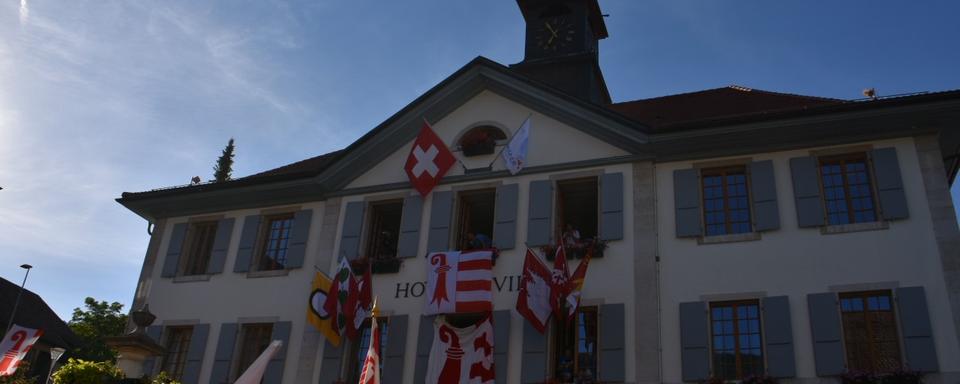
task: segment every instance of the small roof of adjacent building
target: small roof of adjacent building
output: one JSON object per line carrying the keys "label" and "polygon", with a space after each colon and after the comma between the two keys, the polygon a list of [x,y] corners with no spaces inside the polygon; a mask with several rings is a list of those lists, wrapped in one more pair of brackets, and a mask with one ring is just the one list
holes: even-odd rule
{"label": "small roof of adjacent building", "polygon": [[[44,301],[41,297],[27,289],[24,289],[20,300],[14,320],[14,324],[33,329],[43,329],[43,334],[39,341],[47,345],[69,349],[73,348],[79,345],[81,341],[66,324]],[[6,327],[15,303],[17,295],[20,291],[20,286],[0,277],[0,318],[3,322],[3,327]]]}

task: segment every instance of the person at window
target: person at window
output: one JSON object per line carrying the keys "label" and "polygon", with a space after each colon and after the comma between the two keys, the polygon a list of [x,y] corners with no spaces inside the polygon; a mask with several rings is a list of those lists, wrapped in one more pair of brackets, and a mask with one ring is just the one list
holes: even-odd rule
{"label": "person at window", "polygon": [[382,231],[378,237],[378,250],[377,255],[373,255],[375,259],[387,259],[395,257],[397,250],[397,245],[395,240],[395,236],[389,231]]}
{"label": "person at window", "polygon": [[581,241],[580,234],[579,230],[575,229],[572,224],[567,224],[562,236],[564,245],[567,249],[577,248],[581,246]]}
{"label": "person at window", "polygon": [[483,249],[492,247],[492,241],[489,236],[481,233],[467,232],[467,250],[476,249]]}

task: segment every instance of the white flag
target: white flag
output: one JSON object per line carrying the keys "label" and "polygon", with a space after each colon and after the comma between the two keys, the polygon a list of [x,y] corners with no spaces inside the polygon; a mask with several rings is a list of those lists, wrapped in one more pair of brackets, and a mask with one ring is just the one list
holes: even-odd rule
{"label": "white flag", "polygon": [[280,340],[273,340],[268,346],[234,383],[237,384],[257,384],[261,383],[264,374],[270,361],[282,346],[283,342]]}
{"label": "white flag", "polygon": [[519,173],[525,167],[529,137],[530,118],[528,117],[511,139],[502,153],[506,168],[513,175]]}
{"label": "white flag", "polygon": [[4,337],[0,345],[0,376],[5,376],[12,375],[16,370],[19,364],[29,351],[33,345],[40,337],[43,333],[42,330],[27,328],[14,324]]}

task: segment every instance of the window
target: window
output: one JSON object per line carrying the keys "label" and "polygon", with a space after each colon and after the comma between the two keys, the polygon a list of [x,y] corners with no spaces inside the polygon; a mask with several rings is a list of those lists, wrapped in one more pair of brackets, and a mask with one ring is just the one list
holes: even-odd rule
{"label": "window", "polygon": [[558,239],[562,239],[564,246],[570,254],[586,248],[589,244],[598,234],[599,200],[599,186],[597,177],[557,181],[557,202],[558,216],[557,226]]}
{"label": "window", "polygon": [[370,225],[367,237],[366,256],[374,260],[383,260],[396,258],[403,205],[403,200],[393,200],[389,201],[370,203]]}
{"label": "window", "polygon": [[900,368],[901,364],[895,316],[892,307],[892,299],[889,291],[874,291],[870,292],[845,293],[840,295],[841,313],[848,369],[875,372],[887,372]]}
{"label": "window", "polygon": [[494,214],[496,195],[496,189],[484,189],[482,190],[466,191],[458,193],[458,227],[456,243],[459,250],[492,248],[492,235],[494,224]]}
{"label": "window", "polygon": [[746,377],[764,374],[764,363],[761,339],[759,305],[755,299],[747,301],[711,303],[710,314],[712,342],[712,360],[714,376],[724,380],[738,380]]}
{"label": "window", "polygon": [[272,323],[263,323],[261,324],[244,324],[241,326],[240,339],[240,343],[238,347],[238,356],[234,370],[234,378],[239,377],[270,344],[272,335]]}
{"label": "window", "polygon": [[471,129],[462,136],[458,141],[458,146],[463,152],[464,156],[469,157],[490,154],[494,154],[497,141],[502,141],[507,139],[506,134],[498,128],[493,126],[478,126]]}
{"label": "window", "polygon": [[[371,338],[371,323],[369,319],[364,322],[360,332],[361,332],[357,342],[353,344],[356,348],[351,357],[350,368],[351,366],[350,377],[346,382],[358,382],[360,377],[362,367],[368,351]],[[385,349],[387,344],[388,330],[388,318],[378,318],[377,319],[378,326],[380,329],[380,358],[379,363],[381,371],[383,366]]]}
{"label": "window", "polygon": [[597,307],[581,307],[576,314],[573,323],[569,327],[558,321],[554,321],[557,345],[555,366],[556,371],[554,376],[562,383],[595,383],[598,379],[598,316]]}
{"label": "window", "polygon": [[706,169],[701,171],[705,228],[707,236],[745,233],[753,231],[751,225],[746,170],[743,166]]}
{"label": "window", "polygon": [[186,243],[187,244],[186,257],[182,273],[184,275],[200,275],[206,273],[212,251],[218,223],[215,221],[197,222],[190,224],[189,233],[189,238]]}
{"label": "window", "polygon": [[873,222],[877,220],[872,188],[870,178],[867,159],[864,153],[820,158],[820,173],[828,224],[835,225],[869,222]]}
{"label": "window", "polygon": [[292,213],[266,216],[263,218],[265,225],[261,225],[259,238],[261,239],[260,246],[254,266],[257,270],[263,271],[284,269],[286,265],[288,245],[291,234],[294,218]]}
{"label": "window", "polygon": [[192,334],[192,327],[187,326],[185,327],[169,327],[167,330],[168,334],[165,346],[165,353],[163,357],[162,370],[168,373],[172,378],[177,380],[181,379],[185,365]]}

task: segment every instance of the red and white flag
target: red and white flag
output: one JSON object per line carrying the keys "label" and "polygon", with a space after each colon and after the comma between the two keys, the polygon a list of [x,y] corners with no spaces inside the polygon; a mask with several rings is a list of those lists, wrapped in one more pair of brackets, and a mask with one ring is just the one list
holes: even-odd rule
{"label": "red and white flag", "polygon": [[412,147],[404,168],[413,186],[423,197],[427,196],[456,161],[454,155],[439,137],[435,133],[425,120],[424,124]]}
{"label": "red and white flag", "polygon": [[340,336],[345,335],[351,339],[355,339],[356,335],[355,317],[359,307],[359,303],[360,289],[349,264],[346,259],[342,259],[337,271],[332,282],[324,304],[324,309],[334,321],[334,329]]}
{"label": "red and white flag", "polygon": [[361,374],[359,384],[380,384],[380,373],[379,369],[380,361],[380,331],[375,317],[371,317],[371,335],[368,350],[361,370]]}
{"label": "red and white flag", "polygon": [[551,273],[538,256],[528,249],[525,257],[516,306],[516,311],[529,321],[533,327],[541,333],[545,332],[551,313],[552,308],[550,299],[551,295]]}
{"label": "red and white flag", "polygon": [[491,317],[489,315],[477,324],[464,328],[457,328],[444,321],[440,315],[434,320],[435,332],[427,368],[425,383],[430,384],[493,384],[495,379],[494,360],[494,330]]}
{"label": "red and white flag", "polygon": [[14,324],[4,337],[3,341],[0,344],[0,352],[2,352],[2,358],[0,358],[0,376],[8,376],[14,374],[19,364],[23,359],[37,340],[42,336],[43,331],[38,329],[33,329],[27,328]]}
{"label": "red and white flag", "polygon": [[492,311],[492,250],[479,250],[464,252],[455,251],[443,252],[435,252],[428,255],[427,272],[427,287],[424,314],[428,315],[448,313],[464,313]]}
{"label": "red and white flag", "polygon": [[554,258],[554,264],[551,273],[551,297],[550,302],[554,313],[558,319],[563,319],[565,314],[563,310],[566,295],[569,290],[569,271],[567,265],[564,248],[562,244],[557,247]]}

